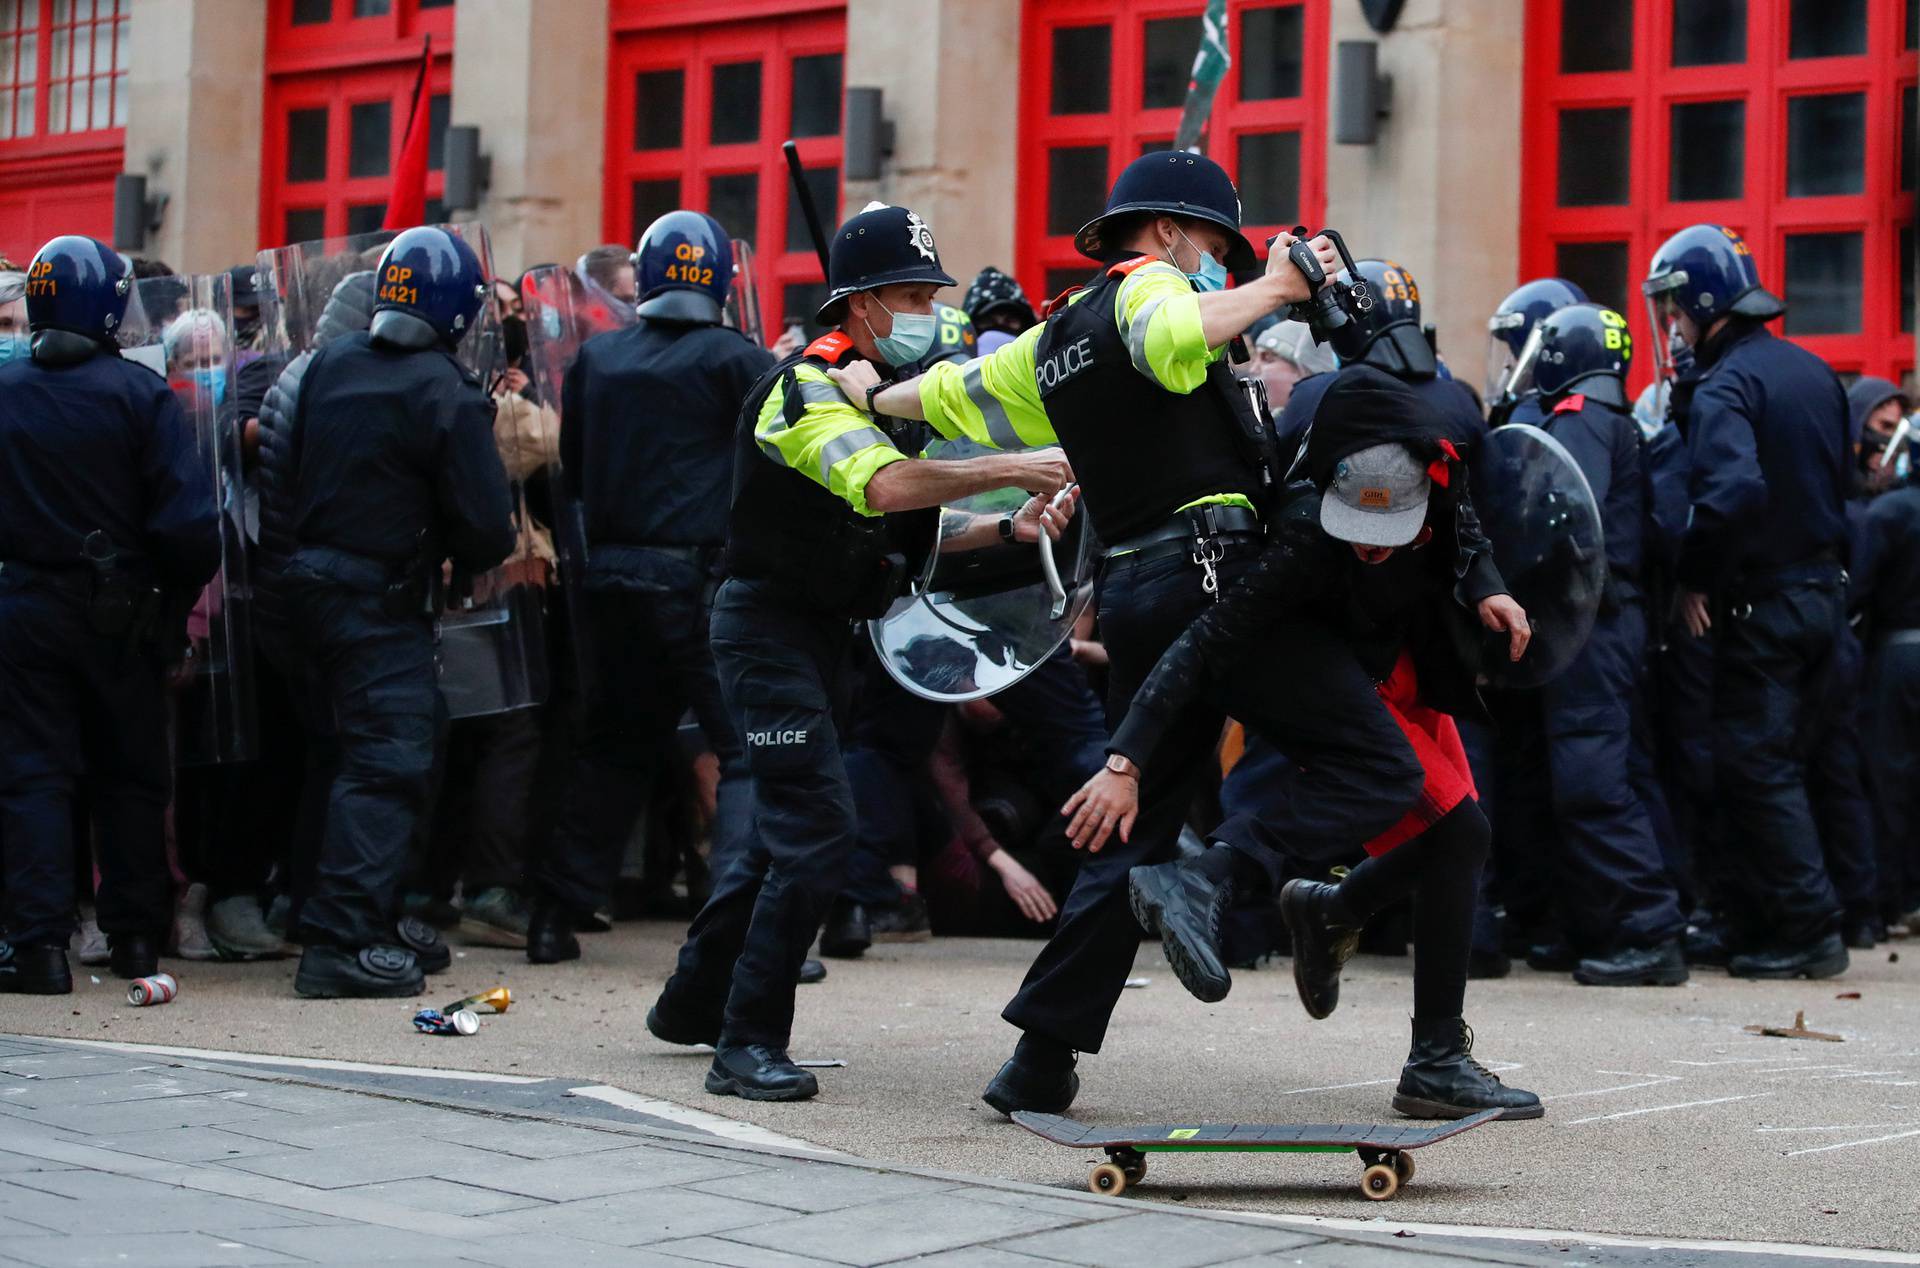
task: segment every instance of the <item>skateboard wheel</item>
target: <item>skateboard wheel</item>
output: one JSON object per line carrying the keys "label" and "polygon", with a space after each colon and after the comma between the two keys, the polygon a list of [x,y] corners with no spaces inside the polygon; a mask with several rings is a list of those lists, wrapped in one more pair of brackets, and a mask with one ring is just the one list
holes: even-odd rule
{"label": "skateboard wheel", "polygon": [[1121,1167],[1112,1163],[1104,1163],[1095,1166],[1090,1173],[1088,1183],[1089,1190],[1094,1193],[1118,1196],[1124,1192],[1128,1183],[1128,1177]]}
{"label": "skateboard wheel", "polygon": [[1393,1155],[1392,1162],[1399,1182],[1402,1186],[1411,1181],[1416,1172],[1415,1161],[1409,1153],[1401,1152]]}
{"label": "skateboard wheel", "polygon": [[1147,1162],[1143,1157],[1127,1162],[1122,1168],[1129,1185],[1135,1185],[1142,1182],[1147,1171]]}
{"label": "skateboard wheel", "polygon": [[1372,1200],[1381,1201],[1393,1198],[1398,1191],[1400,1180],[1393,1166],[1382,1163],[1368,1167],[1363,1173],[1361,1180],[1361,1188],[1366,1197]]}

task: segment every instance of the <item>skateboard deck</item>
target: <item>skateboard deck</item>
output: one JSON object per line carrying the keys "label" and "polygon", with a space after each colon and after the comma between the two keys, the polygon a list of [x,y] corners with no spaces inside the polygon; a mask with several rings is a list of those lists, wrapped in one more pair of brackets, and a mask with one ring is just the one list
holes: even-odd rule
{"label": "skateboard deck", "polygon": [[1087,1185],[1092,1192],[1117,1195],[1145,1177],[1147,1153],[1201,1152],[1357,1153],[1365,1166],[1359,1187],[1370,1200],[1390,1200],[1415,1174],[1411,1152],[1499,1119],[1500,1110],[1488,1110],[1465,1118],[1432,1124],[1156,1124],[1090,1125],[1063,1116],[1016,1110],[1012,1121],[1051,1142],[1069,1147],[1103,1150],[1109,1161],[1093,1167]]}

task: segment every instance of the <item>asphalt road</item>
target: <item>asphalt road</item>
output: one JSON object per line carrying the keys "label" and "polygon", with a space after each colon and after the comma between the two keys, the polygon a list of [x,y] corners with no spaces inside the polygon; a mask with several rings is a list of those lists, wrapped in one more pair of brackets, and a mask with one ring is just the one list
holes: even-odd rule
{"label": "asphalt road", "polygon": [[[1544,1121],[1491,1125],[1421,1152],[1419,1177],[1387,1208],[1359,1197],[1357,1161],[1341,1155],[1171,1155],[1155,1158],[1138,1198],[1249,1211],[1436,1224],[1920,1251],[1920,1202],[1912,1182],[1920,1150],[1920,941],[1860,954],[1846,977],[1825,983],[1742,983],[1711,972],[1678,989],[1600,991],[1520,968],[1505,981],[1472,984],[1468,1006],[1481,1060],[1548,1100]],[[81,973],[75,996],[0,1003],[0,1031],[551,1077],[630,1090],[865,1158],[1065,1186],[1083,1184],[1089,1158],[1013,1128],[976,1098],[1015,1036],[996,1016],[1038,944],[967,939],[874,949],[861,963],[833,963],[828,983],[803,989],[794,1055],[848,1063],[821,1072],[822,1096],[802,1105],[753,1105],[703,1092],[704,1054],[667,1048],[646,1035],[641,1021],[677,946],[678,928],[651,923],[588,939],[582,964],[534,969],[516,952],[468,947],[420,1002],[300,1001],[291,995],[292,965],[170,964],[182,993],[166,1007],[129,1008],[122,983]],[[1208,1007],[1186,996],[1149,943],[1135,965],[1151,984],[1125,994],[1103,1052],[1082,1058],[1083,1090],[1074,1115],[1092,1122],[1392,1121],[1387,1099],[1407,1044],[1408,961],[1364,958],[1352,964],[1338,1014],[1311,1023],[1295,1002],[1285,966],[1241,974],[1229,999]],[[503,982],[513,988],[516,1004],[470,1039],[421,1037],[408,1024],[413,1009]],[[1743,1034],[1746,1024],[1788,1025],[1802,1008],[1811,1027],[1844,1036],[1838,1044]]]}

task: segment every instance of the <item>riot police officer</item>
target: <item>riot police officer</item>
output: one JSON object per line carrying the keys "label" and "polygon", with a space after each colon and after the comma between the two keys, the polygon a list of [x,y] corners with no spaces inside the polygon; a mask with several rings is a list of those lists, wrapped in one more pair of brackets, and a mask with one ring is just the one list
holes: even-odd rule
{"label": "riot police officer", "polygon": [[169,787],[164,669],[184,644],[185,608],[220,566],[220,537],[213,490],[177,396],[153,370],[119,356],[115,335],[126,319],[135,278],[128,261],[92,238],[64,235],[46,244],[29,265],[25,294],[31,353],[0,369],[0,628],[0,835],[5,841],[5,934],[11,950],[0,954],[0,991],[63,994],[72,990],[66,951],[73,924],[74,798],[78,781],[87,780],[99,854],[98,921],[110,942],[112,971],[127,978],[152,974],[173,913],[163,834]]}
{"label": "riot police officer", "polygon": [[1493,426],[1508,422],[1539,424],[1543,412],[1537,388],[1524,376],[1513,371],[1526,357],[1528,340],[1540,319],[1567,306],[1587,302],[1587,296],[1579,286],[1562,278],[1549,277],[1528,281],[1506,295],[1488,321],[1487,363],[1483,397]]}
{"label": "riot police officer", "polygon": [[[693,923],[673,974],[647,1018],[648,1030],[666,1042],[715,1044],[707,1091],[759,1100],[802,1100],[817,1093],[816,1078],[787,1057],[797,973],[829,902],[841,891],[854,838],[854,813],[838,733],[855,619],[883,614],[934,545],[942,503],[1007,486],[1051,494],[1069,482],[1070,470],[1057,452],[993,455],[962,461],[919,460],[918,430],[871,418],[842,389],[842,380],[867,403],[881,367],[908,366],[928,353],[937,330],[932,295],[954,281],[942,270],[931,230],[915,212],[875,203],[834,232],[828,266],[829,296],[817,316],[832,331],[775,365],[750,391],[739,418],[724,582],[716,599],[710,635],[723,694],[746,747],[752,782],[753,831]],[[1023,507],[1016,531],[1029,542],[1052,521],[1043,496]],[[987,521],[945,541],[962,548],[995,540],[996,523]],[[828,376],[857,365],[865,372],[843,380]]]}
{"label": "riot police officer", "polygon": [[338,757],[313,887],[299,914],[304,951],[294,984],[302,996],[407,996],[424,989],[423,971],[444,968],[449,953],[428,925],[410,918],[395,922],[397,888],[417,822],[425,807],[443,712],[436,687],[434,615],[445,561],[459,572],[480,573],[504,560],[516,543],[507,480],[492,435],[492,404],[477,380],[452,356],[485,302],[485,279],[472,247],[442,228],[415,228],[394,238],[376,266],[376,302],[370,330],[342,336],[320,348],[306,365],[293,408],[292,553],[281,576],[297,615],[299,638],[338,720]]}
{"label": "riot police officer", "polygon": [[1624,317],[1595,303],[1576,303],[1539,318],[1515,371],[1537,394],[1541,427],[1566,447],[1580,467],[1600,508],[1609,571],[1599,616],[1582,652],[1564,672],[1537,690],[1503,693],[1497,701],[1500,833],[1523,847],[1514,851],[1514,881],[1524,872],[1542,877],[1541,893],[1563,895],[1561,916],[1579,958],[1574,980],[1591,985],[1677,985],[1689,977],[1679,938],[1686,924],[1674,883],[1668,874],[1648,806],[1633,785],[1635,719],[1649,633],[1643,569],[1648,516],[1648,475],[1640,430],[1631,417],[1625,383],[1633,347]]}
{"label": "riot police officer", "polygon": [[1716,787],[1727,819],[1729,848],[1743,851],[1724,871],[1735,952],[1728,967],[1737,977],[1825,977],[1844,971],[1849,960],[1838,930],[1841,906],[1824,862],[1797,740],[1815,703],[1844,611],[1848,414],[1844,391],[1830,368],[1816,356],[1766,331],[1785,305],[1762,286],[1751,252],[1736,232],[1706,223],[1680,231],[1657,250],[1643,286],[1653,318],[1655,356],[1665,356],[1669,333],[1691,350],[1694,369],[1675,386],[1674,405],[1690,448],[1692,515],[1677,562],[1681,614],[1691,634],[1714,634],[1712,725]]}
{"label": "riot police officer", "polygon": [[705,632],[726,534],[726,499],[733,480],[735,422],[747,392],[774,362],[769,354],[723,322],[723,306],[733,285],[733,247],[721,224],[700,212],[680,210],[653,221],[632,256],[642,297],[636,325],[598,335],[586,343],[568,371],[562,394],[561,465],[584,511],[589,562],[580,605],[594,682],[586,697],[568,790],[551,848],[536,866],[538,891],[529,923],[527,955],[534,964],[573,959],[581,953],[573,931],[578,920],[606,905],[620,854],[645,803],[646,771],[670,759],[680,716],[690,705],[721,768],[712,849],[716,870],[741,847],[749,813],[745,751],[723,702]]}
{"label": "riot police officer", "polygon": [[[920,381],[891,388],[876,401],[882,412],[924,415],[937,426],[977,422],[1004,444],[1061,442],[1073,461],[1093,527],[1110,547],[1098,598],[1102,634],[1110,657],[1107,713],[1116,723],[1162,652],[1234,579],[1259,550],[1263,504],[1282,477],[1267,417],[1256,411],[1224,361],[1230,342],[1276,309],[1312,295],[1307,279],[1286,258],[1291,239],[1276,240],[1261,277],[1225,291],[1227,270],[1254,268],[1255,251],[1241,232],[1238,192],[1223,169],[1200,154],[1157,151],[1129,163],[1110,192],[1105,211],[1076,234],[1077,249],[1103,265],[1097,280],[1010,344],[965,366],[939,365]],[[1253,839],[1230,839],[1205,870],[1135,866],[1167,859],[1199,783],[1208,776],[1222,716],[1200,708],[1183,717],[1141,790],[1141,820],[1129,841],[1087,861],[1059,915],[1058,925],[1002,1016],[1024,1033],[982,1098],[997,1110],[1063,1111],[1078,1093],[1075,1053],[1098,1052],[1139,943],[1142,912],[1150,932],[1160,932],[1183,983],[1203,999],[1219,999],[1231,986],[1219,949],[1220,918],[1236,891],[1278,890],[1277,859]],[[1330,242],[1315,240],[1314,252],[1329,273],[1337,258]],[[1151,893],[1131,897],[1134,873]],[[1138,775],[1124,757],[1109,760]]]}

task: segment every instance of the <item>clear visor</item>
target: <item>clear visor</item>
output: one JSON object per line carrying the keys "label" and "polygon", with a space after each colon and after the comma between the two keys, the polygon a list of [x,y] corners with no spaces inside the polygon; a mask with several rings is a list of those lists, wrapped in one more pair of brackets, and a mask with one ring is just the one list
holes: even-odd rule
{"label": "clear visor", "polygon": [[1536,323],[1516,357],[1509,352],[1509,362],[1498,379],[1490,378],[1488,401],[1517,400],[1537,390],[1534,383],[1534,370],[1537,362],[1542,340],[1541,323]]}
{"label": "clear visor", "polygon": [[1684,346],[1679,323],[1679,310],[1671,288],[1647,294],[1646,299],[1654,362],[1654,379],[1657,384],[1671,382],[1675,376],[1676,349]]}
{"label": "clear visor", "polygon": [[1483,399],[1490,402],[1498,401],[1509,372],[1516,360],[1515,354],[1505,339],[1497,335],[1490,335],[1487,341]]}
{"label": "clear visor", "polygon": [[732,239],[734,270],[730,291],[723,309],[726,324],[738,330],[760,347],[766,346],[752,245],[745,239]]}

